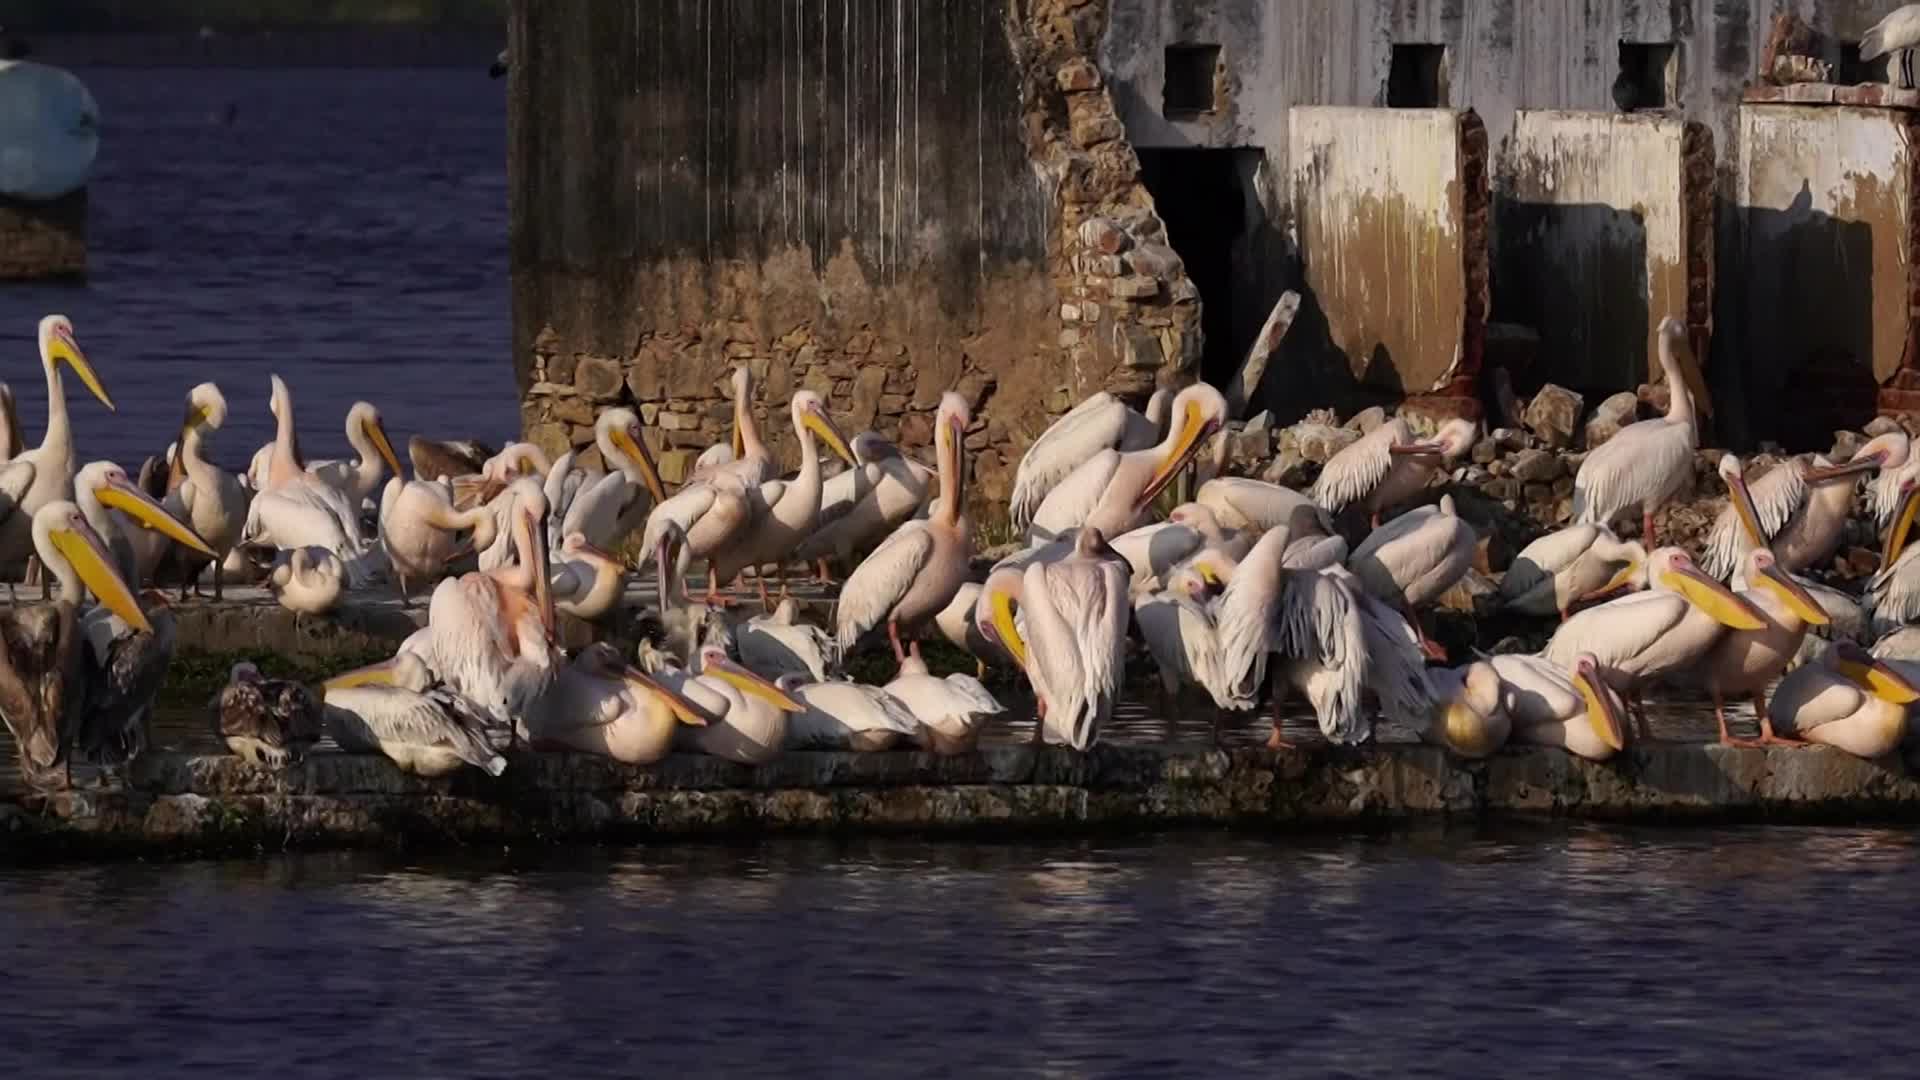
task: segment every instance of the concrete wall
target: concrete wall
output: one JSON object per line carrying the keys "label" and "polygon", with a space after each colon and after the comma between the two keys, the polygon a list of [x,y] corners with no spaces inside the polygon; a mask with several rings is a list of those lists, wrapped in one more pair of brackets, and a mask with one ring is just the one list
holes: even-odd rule
{"label": "concrete wall", "polygon": [[[1289,335],[1282,369],[1291,374],[1306,366],[1323,373],[1327,366],[1313,355],[1328,345],[1355,381],[1396,394],[1435,391],[1458,370],[1476,368],[1487,316],[1485,140],[1474,117],[1445,110],[1391,110],[1295,107],[1291,113],[1288,152],[1292,211],[1304,260],[1305,283],[1325,323],[1325,339],[1311,331]],[[1475,152],[1481,164],[1477,178],[1470,173]]]}
{"label": "concrete wall", "polygon": [[0,280],[25,280],[83,277],[86,271],[86,245],[87,193],[85,188],[50,202],[28,202],[0,197]]}
{"label": "concrete wall", "polygon": [[1656,327],[1667,314],[1687,320],[1699,336],[1707,334],[1711,324],[1713,214],[1712,147],[1704,126],[1676,118],[1644,114],[1528,110],[1519,112],[1497,176],[1495,318],[1537,328],[1541,342],[1534,370],[1516,374],[1524,389],[1548,381],[1586,391],[1629,389],[1657,374]]}

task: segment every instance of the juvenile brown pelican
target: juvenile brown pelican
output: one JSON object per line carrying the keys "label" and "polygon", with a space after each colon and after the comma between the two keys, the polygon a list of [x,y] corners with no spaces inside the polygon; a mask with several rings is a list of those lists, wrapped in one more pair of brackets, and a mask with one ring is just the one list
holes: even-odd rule
{"label": "juvenile brown pelican", "polygon": [[232,667],[229,682],[209,703],[209,715],[214,735],[236,755],[255,764],[279,769],[300,760],[323,734],[322,708],[305,685],[295,680],[265,678],[253,663],[241,662]]}
{"label": "juvenile brown pelican", "polygon": [[420,656],[404,650],[388,660],[338,675],[323,684],[325,724],[337,742],[349,752],[384,754],[403,771],[429,777],[443,776],[469,764],[497,777],[508,765],[488,740],[488,721],[479,708],[452,688],[436,682]]}
{"label": "juvenile brown pelican", "polygon": [[1151,394],[1144,415],[1133,410],[1124,400],[1108,392],[1095,393],[1061,417],[1037,437],[1017,465],[1010,509],[1014,527],[1025,532],[1046,496],[1078,467],[1102,451],[1130,452],[1148,449],[1163,437],[1172,392],[1162,387]]}
{"label": "juvenile brown pelican", "polygon": [[48,396],[48,423],[40,446],[13,456],[0,471],[0,491],[19,512],[0,518],[0,566],[16,566],[33,553],[32,519],[36,511],[49,502],[72,500],[75,449],[59,367],[64,362],[111,412],[115,406],[74,337],[72,323],[63,315],[48,315],[40,321],[38,333],[39,347]]}
{"label": "juvenile brown pelican", "polygon": [[1630,424],[1586,457],[1576,475],[1572,501],[1576,522],[1611,525],[1617,517],[1637,507],[1642,512],[1642,543],[1651,547],[1654,541],[1653,513],[1687,485],[1691,477],[1699,430],[1695,409],[1709,418],[1713,414],[1703,379],[1687,342],[1685,325],[1670,315],[1659,326],[1658,353],[1669,391],[1669,405],[1666,416]]}
{"label": "juvenile brown pelican", "polygon": [[1470,451],[1478,437],[1477,423],[1457,418],[1444,424],[1432,440],[1417,439],[1405,420],[1397,417],[1383,423],[1357,441],[1338,451],[1324,466],[1312,490],[1313,500],[1330,512],[1338,513],[1350,505],[1360,505],[1377,528],[1382,514],[1421,494],[1434,476]]}
{"label": "juvenile brown pelican", "polygon": [[1028,533],[1030,542],[1058,539],[1084,524],[1099,529],[1103,535],[1119,535],[1141,524],[1152,501],[1180,472],[1225,422],[1226,403],[1219,391],[1202,383],[1185,388],[1173,399],[1170,432],[1157,446],[1137,451],[1103,450],[1094,454],[1048,491],[1034,514]]}

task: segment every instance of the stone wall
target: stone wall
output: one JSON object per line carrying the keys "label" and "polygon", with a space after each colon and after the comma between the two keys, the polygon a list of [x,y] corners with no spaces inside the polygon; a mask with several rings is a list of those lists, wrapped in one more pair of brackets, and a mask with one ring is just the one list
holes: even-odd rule
{"label": "stone wall", "polygon": [[25,280],[84,277],[86,270],[86,243],[87,193],[85,188],[51,202],[30,202],[0,197],[0,280]]}

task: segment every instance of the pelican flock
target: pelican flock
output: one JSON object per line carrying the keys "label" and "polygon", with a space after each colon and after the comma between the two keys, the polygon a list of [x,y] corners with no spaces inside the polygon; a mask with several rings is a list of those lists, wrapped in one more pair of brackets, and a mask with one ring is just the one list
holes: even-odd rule
{"label": "pelican flock", "polygon": [[[180,605],[245,575],[301,616],[323,619],[362,603],[424,604],[424,623],[387,658],[307,688],[240,663],[208,709],[216,739],[262,769],[295,763],[324,739],[425,776],[506,770],[516,753],[569,750],[642,766],[680,750],[756,765],[799,750],[971,752],[999,723],[1031,723],[1031,741],[1086,752],[1112,730],[1128,706],[1129,674],[1150,673],[1170,718],[1194,690],[1217,740],[1264,705],[1268,746],[1285,750],[1296,702],[1328,742],[1422,739],[1467,759],[1530,743],[1601,761],[1652,735],[1646,700],[1681,686],[1713,702],[1723,743],[1823,744],[1870,757],[1898,747],[1920,680],[1895,654],[1920,618],[1920,459],[1905,433],[1881,433],[1838,462],[1808,454],[1753,474],[1732,454],[1718,460],[1727,503],[1704,537],[1655,537],[1655,515],[1693,484],[1707,389],[1678,320],[1662,321],[1657,343],[1670,401],[1663,416],[1628,425],[1583,458],[1570,484],[1571,523],[1524,546],[1503,573],[1487,566],[1489,518],[1456,484],[1482,433],[1473,420],[1385,419],[1332,455],[1303,489],[1221,472],[1228,416],[1224,396],[1206,384],[1158,388],[1146,402],[1097,393],[1037,435],[1011,471],[1008,505],[985,506],[969,483],[969,438],[987,423],[957,391],[933,409],[928,460],[875,430],[844,435],[826,397],[808,390],[762,404],[747,365],[731,374],[731,432],[671,489],[637,407],[615,404],[597,415],[592,446],[551,457],[539,446],[411,436],[404,465],[376,405],[357,401],[343,418],[350,458],[310,462],[301,452],[292,385],[277,374],[267,382],[275,437],[235,470],[215,458],[230,399],[211,381],[191,387],[173,445],[145,460],[137,482],[115,462],[80,462],[62,379],[71,373],[110,410],[114,404],[70,321],[55,314],[37,328],[50,419],[31,448],[0,385],[0,556],[16,582],[36,563],[50,578],[41,596],[0,611],[0,710],[31,786],[69,785],[74,764],[118,770],[141,753],[174,646],[174,611],[153,586],[178,585]],[[1862,480],[1883,558],[1858,598],[1826,577],[1848,537]],[[1465,655],[1436,641],[1437,607],[1528,627],[1497,655]],[[769,445],[756,413],[784,406],[794,438]],[[617,645],[641,608],[653,631],[635,657]],[[1759,738],[1736,737],[1726,707],[1751,701]],[[1019,537],[982,559],[980,521]],[[1182,503],[1165,495],[1178,477],[1213,466]],[[794,568],[812,571],[823,598],[787,587]],[[889,650],[888,679],[851,678]],[[1870,632],[1884,634],[1888,656],[1869,655]]]}

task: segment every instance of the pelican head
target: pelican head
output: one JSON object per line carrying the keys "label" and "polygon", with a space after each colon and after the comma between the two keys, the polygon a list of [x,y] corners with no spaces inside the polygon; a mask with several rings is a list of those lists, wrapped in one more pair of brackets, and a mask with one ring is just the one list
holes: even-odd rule
{"label": "pelican head", "polygon": [[1698,569],[1687,554],[1679,548],[1667,547],[1650,552],[1646,565],[1649,587],[1679,595],[1692,606],[1732,629],[1757,630],[1765,627],[1765,620],[1750,602],[1734,594],[1724,585]]}
{"label": "pelican head", "polygon": [[156,531],[181,544],[210,557],[218,557],[215,551],[189,527],[170,514],[161,504],[132,482],[127,473],[117,464],[106,461],[96,461],[84,466],[75,476],[76,491],[84,490],[104,507],[117,510],[127,514],[146,528]]}
{"label": "pelican head", "polygon": [[1741,464],[1736,455],[1728,453],[1722,456],[1717,471],[1727,489],[1730,503],[1749,541],[1753,544],[1764,547],[1769,542],[1759,524],[1758,512],[1753,503],[1750,491],[1745,481]]}
{"label": "pelican head", "polygon": [[1475,758],[1487,756],[1504,744],[1511,728],[1511,722],[1500,705],[1501,679],[1491,665],[1482,661],[1469,664],[1453,672],[1436,672],[1432,679],[1437,692],[1435,703],[1437,726],[1447,747],[1461,756]]}
{"label": "pelican head", "polygon": [[1858,448],[1845,464],[1806,468],[1803,474],[1808,483],[1816,483],[1840,477],[1848,477],[1867,472],[1888,469],[1897,469],[1907,465],[1911,452],[1911,439],[1903,432],[1892,432],[1872,438]]}
{"label": "pelican head", "polygon": [[1817,626],[1830,624],[1830,617],[1805,587],[1778,566],[1776,558],[1768,548],[1756,548],[1748,553],[1745,568],[1745,576],[1748,588],[1765,590],[1773,595],[1806,624]]}
{"label": "pelican head", "polygon": [[358,401],[349,409],[347,422],[349,429],[358,431],[371,443],[390,471],[391,475],[398,476],[403,475],[397,456],[386,432],[378,409],[367,401]]}
{"label": "pelican head", "polygon": [[1006,651],[1022,670],[1026,670],[1028,663],[1028,650],[1019,629],[1016,613],[1023,582],[1022,567],[1010,566],[997,569],[989,575],[976,602],[975,623],[984,639]]}
{"label": "pelican head", "polygon": [[1136,511],[1152,502],[1199,450],[1207,440],[1224,425],[1227,409],[1225,400],[1219,391],[1203,383],[1197,383],[1184,389],[1173,399],[1170,431],[1157,450],[1161,460],[1134,502]]}
{"label": "pelican head", "polygon": [[638,414],[630,408],[618,407],[604,411],[596,420],[596,441],[600,446],[603,457],[609,458],[609,467],[614,464],[609,448],[633,463],[640,473],[643,482],[655,503],[665,501],[666,494],[655,463],[646,447]]}
{"label": "pelican head", "polygon": [[545,630],[550,634],[554,632],[557,618],[551,587],[551,567],[545,527],[549,511],[547,500],[538,480],[528,476],[513,484],[516,548],[532,575],[530,586],[532,597]]}
{"label": "pelican head", "polygon": [[1575,658],[1572,680],[1585,702],[1587,719],[1597,737],[1606,745],[1617,751],[1624,749],[1625,733],[1616,698],[1601,680],[1597,657],[1591,653],[1581,653]]}
{"label": "pelican head", "polygon": [[972,420],[970,409],[963,396],[950,391],[943,394],[936,416],[934,436],[937,465],[942,478],[940,515],[950,523],[958,520],[961,513],[960,489],[964,480],[964,461],[963,454],[965,433]]}
{"label": "pelican head", "polygon": [[816,393],[805,389],[794,393],[791,403],[792,418],[796,428],[805,428],[825,443],[832,452],[850,466],[859,464],[845,439],[833,423],[822,398]]}
{"label": "pelican head", "polygon": [[[63,500],[56,500],[43,506],[33,517],[33,535],[36,550],[49,568],[57,572],[64,564],[99,602],[137,631],[151,633],[152,627],[125,580],[121,577],[104,541],[88,523],[77,504]],[[66,595],[63,582],[62,601],[76,602],[79,597]]]}
{"label": "pelican head", "polygon": [[187,406],[181,429],[183,439],[186,432],[199,428],[218,430],[224,425],[229,409],[224,395],[214,382],[204,382],[192,388],[187,395]]}
{"label": "pelican head", "polygon": [[735,367],[731,379],[734,396],[736,419],[732,429],[731,440],[733,452],[733,460],[739,460],[745,456],[744,434],[737,418],[751,407],[752,378],[749,366],[742,364]]}
{"label": "pelican head", "polygon": [[1896,705],[1908,705],[1920,699],[1920,687],[1895,667],[1873,656],[1851,640],[1841,639],[1828,651],[1827,660],[1840,675],[1875,696]]}
{"label": "pelican head", "polygon": [[290,405],[290,393],[286,384],[282,378],[276,374],[271,374],[270,379],[271,387],[270,391],[269,408],[272,415],[278,420],[285,420],[286,412]]}
{"label": "pelican head", "polygon": [[49,314],[40,321],[38,331],[38,342],[43,364],[50,372],[57,363],[66,363],[82,381],[96,398],[111,411],[118,411],[77,341],[71,321],[65,315]]}
{"label": "pelican head", "polygon": [[745,695],[758,699],[784,712],[795,713],[805,711],[806,707],[778,686],[732,660],[720,645],[705,645],[699,652],[700,675],[719,679]]}

